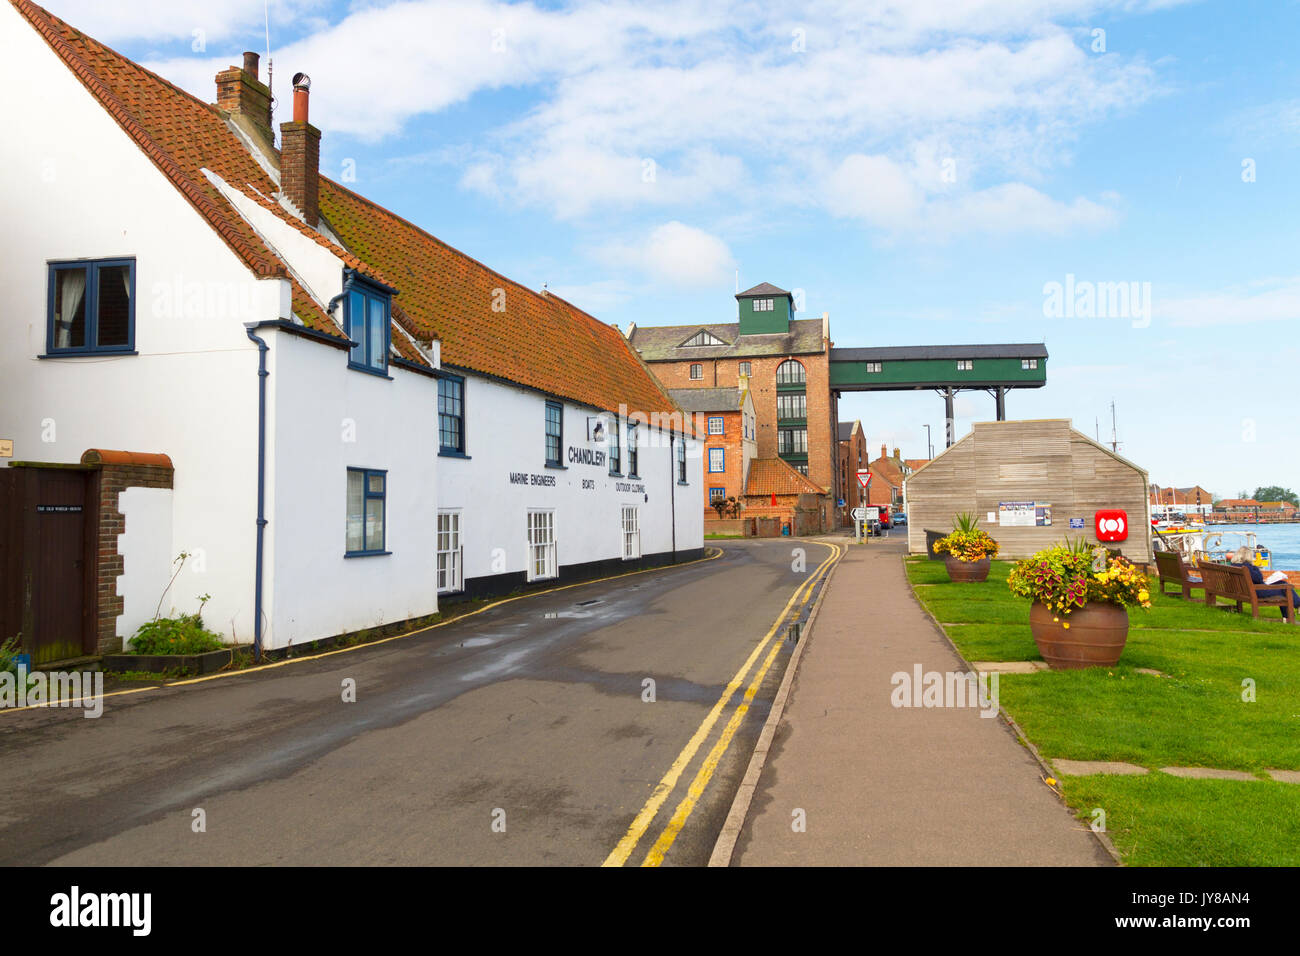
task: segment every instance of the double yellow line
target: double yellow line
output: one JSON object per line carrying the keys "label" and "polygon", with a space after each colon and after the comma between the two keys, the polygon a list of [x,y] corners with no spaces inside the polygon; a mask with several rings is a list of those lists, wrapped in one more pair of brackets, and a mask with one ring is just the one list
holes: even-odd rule
{"label": "double yellow line", "polygon": [[845,551],[839,545],[829,545],[831,553],[805,581],[798,586],[770,628],[728,684],[713,707],[672,764],[615,848],[604,861],[603,866],[620,866],[624,865],[666,801],[752,667],[770,643],[771,647],[717,741],[705,759],[661,834],[644,859],[641,866],[659,866],[682,829],[721,761],[781,647],[781,641],[772,641],[785,622],[799,616],[813,594],[818,583]]}

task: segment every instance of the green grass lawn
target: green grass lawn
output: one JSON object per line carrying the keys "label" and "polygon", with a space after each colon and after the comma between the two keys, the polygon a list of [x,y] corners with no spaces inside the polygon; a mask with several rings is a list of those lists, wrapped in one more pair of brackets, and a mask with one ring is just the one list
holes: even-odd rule
{"label": "green grass lawn", "polygon": [[[1259,772],[1266,769],[1300,769],[1300,629],[1284,625],[1271,608],[1263,619],[1158,595],[1153,587],[1153,608],[1130,610],[1130,631],[1125,653],[1116,667],[1000,676],[1000,702],[1047,759],[1121,760],[1156,769],[1167,766],[1203,766]],[[1129,863],[1166,865],[1239,864],[1283,865],[1300,863],[1300,785],[1183,779],[1155,772],[1142,777],[1070,777],[1061,782],[1068,804],[1081,813],[1104,806],[1113,840]],[[968,661],[1039,660],[1028,626],[1028,604],[1010,593],[1005,582],[1010,563],[994,562],[987,583],[951,584],[941,563],[909,557],[906,570],[919,600],[933,613]],[[1243,681],[1254,681],[1255,702],[1243,701]],[[1137,668],[1153,668],[1167,676],[1159,677],[1138,673]]]}

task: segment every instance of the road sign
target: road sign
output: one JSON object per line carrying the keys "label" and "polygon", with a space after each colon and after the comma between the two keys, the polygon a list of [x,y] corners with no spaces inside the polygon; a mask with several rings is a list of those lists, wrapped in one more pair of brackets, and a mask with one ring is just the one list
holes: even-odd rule
{"label": "road sign", "polygon": [[854,521],[862,521],[866,519],[867,515],[867,509],[864,507],[857,507],[851,510],[851,516]]}
{"label": "road sign", "polygon": [[856,472],[858,481],[864,489],[869,487],[872,477],[872,472],[868,469],[863,469]]}

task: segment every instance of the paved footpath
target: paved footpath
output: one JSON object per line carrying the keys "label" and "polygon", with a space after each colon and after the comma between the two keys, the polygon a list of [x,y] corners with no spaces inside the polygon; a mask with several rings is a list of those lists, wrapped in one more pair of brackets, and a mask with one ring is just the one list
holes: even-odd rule
{"label": "paved footpath", "polygon": [[[984,718],[975,708],[895,708],[891,703],[891,676],[920,664],[924,671],[956,672],[966,669],[912,595],[901,564],[906,541],[896,538],[853,547],[837,567],[794,678],[791,693],[732,859],[732,865],[1111,865],[1111,857],[1043,781],[1040,767],[1000,717]],[[805,832],[795,831],[796,810],[804,810]]]}

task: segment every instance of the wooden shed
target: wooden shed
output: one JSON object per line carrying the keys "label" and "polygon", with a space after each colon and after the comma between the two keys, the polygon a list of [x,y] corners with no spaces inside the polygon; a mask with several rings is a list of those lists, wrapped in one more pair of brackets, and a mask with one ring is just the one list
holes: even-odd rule
{"label": "wooden shed", "polygon": [[972,431],[908,478],[904,487],[910,552],[926,552],[926,530],[949,532],[957,512],[973,512],[980,518],[981,526],[1000,543],[1002,558],[1021,558],[1067,538],[1096,542],[1095,517],[1098,510],[1123,510],[1129,524],[1127,541],[1106,544],[1138,562],[1152,561],[1147,472],[1075,429],[1067,419],[975,423]]}

